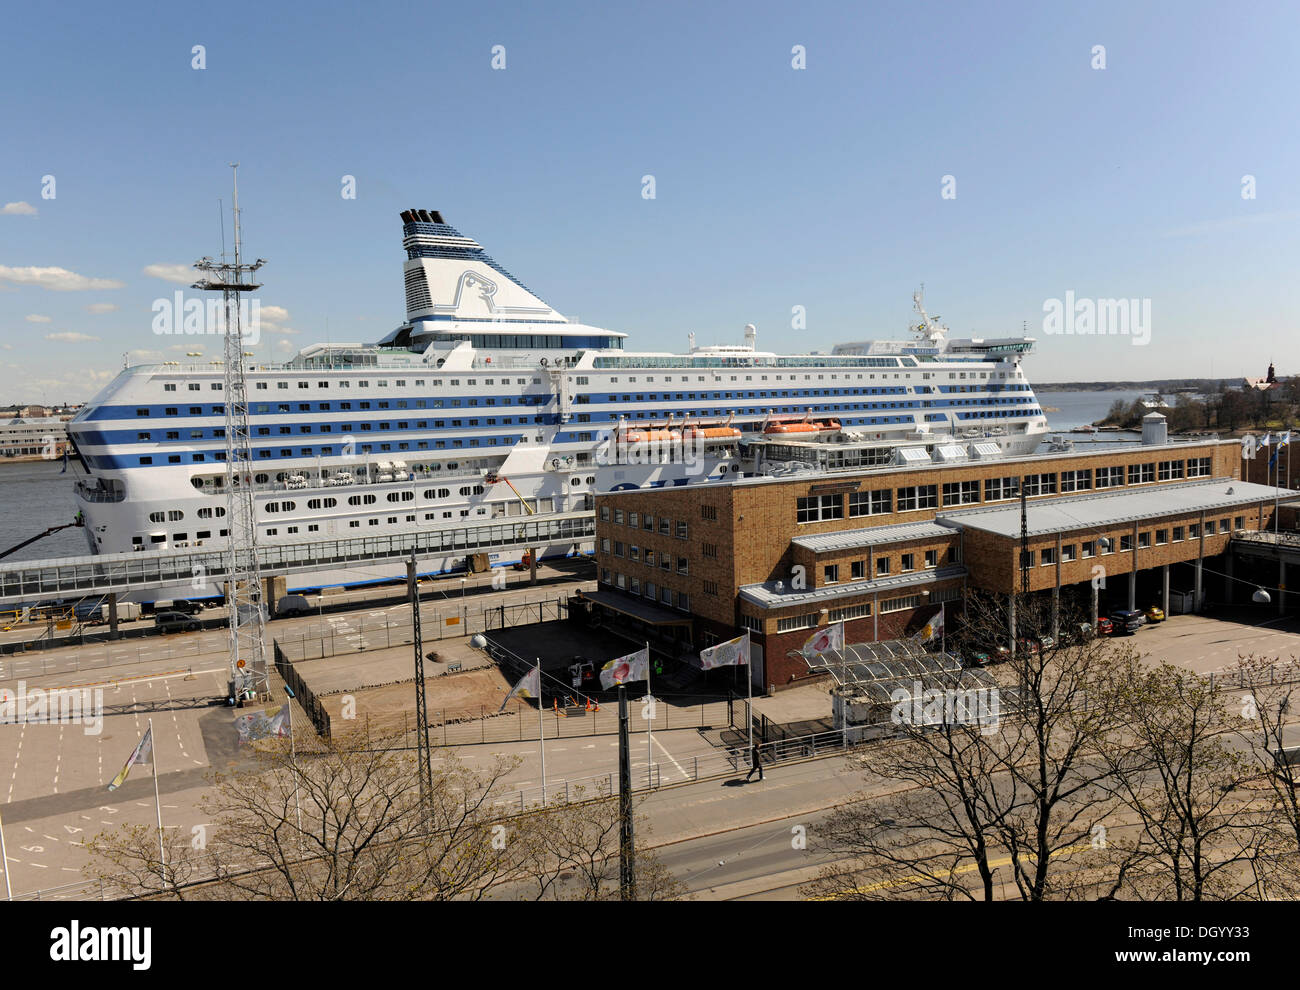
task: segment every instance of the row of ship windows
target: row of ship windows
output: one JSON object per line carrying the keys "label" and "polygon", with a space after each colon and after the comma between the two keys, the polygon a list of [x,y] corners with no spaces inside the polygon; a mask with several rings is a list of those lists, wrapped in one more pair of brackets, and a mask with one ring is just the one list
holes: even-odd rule
{"label": "row of ship windows", "polygon": [[[930,401],[912,401],[833,405],[817,411],[848,411],[865,409],[938,408],[976,405],[989,406],[1019,401],[1003,399],[970,399],[937,403]],[[376,425],[380,431],[396,430],[401,431],[429,429],[429,421],[416,421],[413,428],[410,421],[363,423],[356,424],[358,432],[372,432]],[[354,423],[332,424],[298,424],[299,435],[323,434],[337,432],[344,434],[352,432]],[[481,426],[514,425],[514,417],[497,418],[491,417],[484,419],[450,420],[450,429],[476,428]],[[1038,414],[1039,408],[1033,405],[1004,410],[989,410],[985,418],[1006,418]],[[185,441],[225,438],[225,428],[185,430]],[[163,431],[160,438],[161,442],[182,442],[182,431]],[[149,431],[136,433],[136,442],[154,442],[154,432]],[[709,410],[679,410],[684,416],[711,415]],[[254,436],[272,436],[272,427],[257,427]],[[293,426],[279,426],[277,435],[293,435]],[[666,413],[637,413],[637,419],[666,415]],[[446,420],[434,420],[433,429],[448,428]],[[533,425],[541,424],[550,417],[534,416]],[[782,407],[771,412],[796,412],[795,407]],[[86,435],[86,442],[111,439]],[[759,415],[762,411],[751,409],[735,411]],[[578,416],[578,422],[591,422],[590,416]],[[527,425],[528,417],[519,417],[519,425]],[[713,409],[712,414],[721,415],[730,411]],[[974,414],[966,413],[960,418],[971,418]],[[617,420],[616,414],[609,414],[609,420]],[[928,420],[938,414],[928,414]]]}
{"label": "row of ship windows", "polygon": [[[478,378],[456,379],[447,380],[435,379],[412,379],[412,387],[462,387],[481,387]],[[948,372],[949,380],[987,380],[1019,377],[1018,373],[996,372]],[[289,390],[294,384],[300,390],[310,390],[313,382],[305,380],[279,380],[275,382],[277,390]],[[541,385],[541,378],[506,378],[500,378],[500,385]],[[327,380],[315,380],[315,386],[319,389],[335,388],[345,389],[353,387],[350,380],[340,380],[332,383]],[[844,380],[875,380],[876,374],[852,374],[844,373]],[[269,390],[270,381],[253,381],[254,390]],[[576,376],[576,385],[581,386],[590,385],[590,376]],[[178,392],[178,382],[164,383],[164,392]],[[376,379],[373,387],[382,388],[390,387],[389,379]],[[393,379],[392,386],[400,388],[408,387],[408,379]],[[485,387],[498,385],[498,378],[484,378],[481,384]],[[371,380],[357,380],[356,388],[371,388]],[[187,391],[201,391],[201,383],[188,382]],[[208,387],[213,391],[222,391],[223,382],[211,382]],[[924,372],[921,380],[931,380],[940,372]],[[792,374],[787,377],[792,382],[800,380],[800,375]],[[803,381],[813,381],[812,374],[803,374]],[[749,382],[754,381],[754,375],[744,375],[743,380]],[[655,383],[655,376],[646,376],[645,382]],[[816,381],[826,380],[826,374],[817,374]],[[729,375],[730,382],[740,380],[738,375]],[[759,381],[769,381],[769,375],[760,375]],[[773,375],[775,381],[784,381],[783,375]],[[689,382],[690,376],[682,375],[679,381]],[[705,382],[708,376],[696,376],[699,382]],[[618,377],[610,377],[609,382],[617,385]],[[631,375],[628,382],[636,383],[638,378]],[[836,380],[841,376],[831,373],[830,380]],[[664,382],[671,382],[673,376],[664,376]],[[1028,389],[1027,385],[1006,387]],[[713,375],[714,381],[721,381],[721,376]],[[904,377],[899,373],[895,373],[895,380]]]}
{"label": "row of ship windows", "polygon": [[[458,388],[462,383],[460,379],[452,379],[446,383],[436,379],[426,382],[426,379],[414,379],[413,383],[414,387],[424,387],[428,384],[436,387],[446,384]],[[542,384],[540,378],[519,378],[513,380],[513,384],[522,386]],[[255,381],[254,386],[255,390],[269,390],[269,381]],[[164,392],[178,392],[178,383],[164,383]],[[312,382],[300,380],[296,381],[297,389],[310,389]],[[292,383],[286,380],[276,382],[277,389],[288,390]],[[351,382],[343,380],[333,383],[335,387],[345,389],[351,387]],[[201,383],[187,383],[187,391],[201,391]],[[317,380],[316,384],[317,388],[326,389],[332,384],[325,380]],[[212,382],[209,387],[212,391],[220,391],[223,387],[222,382]],[[369,380],[358,380],[357,388],[368,388],[372,385]],[[389,380],[375,380],[375,386],[382,388],[389,387]],[[497,378],[488,378],[483,381],[483,386],[493,386],[497,384]],[[408,382],[404,379],[397,379],[392,383],[397,387],[407,387]],[[465,384],[472,387],[478,387],[478,379],[467,379]],[[512,384],[512,378],[502,378],[499,383],[504,386]]]}
{"label": "row of ship windows", "polygon": [[[417,522],[417,514],[407,514],[399,520],[398,515],[384,518],[374,517],[364,520],[368,528],[384,524],[393,525]],[[434,521],[441,519],[465,518],[471,516],[471,509],[424,512],[424,521]],[[315,533],[320,531],[320,523],[308,523],[283,526],[285,535],[295,535],[301,532]],[[173,547],[187,545],[190,539],[188,532],[171,533],[170,543]],[[147,534],[148,542],[153,545],[167,543],[169,539],[166,533],[160,534]],[[194,539],[200,541],[212,538],[211,530],[201,530],[194,533]],[[266,537],[280,536],[281,526],[266,528],[263,532]],[[133,547],[142,548],[145,544],[146,534],[132,537]],[[361,528],[363,520],[348,520],[348,528]],[[484,516],[488,513],[485,507],[481,507],[473,510],[473,515]],[[220,529],[219,536],[228,537],[228,529]]]}
{"label": "row of ship windows", "polygon": [[[1205,458],[1127,465],[1108,467],[1089,469],[1061,472],[1059,492],[1065,493],[1085,491],[1099,489],[1126,486],[1145,484],[1211,476],[1211,458]],[[797,523],[809,523],[845,518],[845,497],[839,494],[798,497],[796,507]],[[849,517],[892,513],[895,496],[893,488],[847,493],[847,513]],[[924,485],[898,488],[896,501],[898,512],[940,508],[940,485]],[[980,480],[971,480],[941,484],[942,507],[980,504]],[[1019,498],[1022,479],[1012,476],[983,480],[984,503]],[[1023,481],[1026,497],[1058,493],[1058,476],[1055,472],[1024,476]]]}
{"label": "row of ship windows", "polygon": [[[906,394],[905,387],[894,388],[793,390],[748,392],[688,393],[663,394],[662,401],[693,401],[697,399],[717,401],[723,400],[789,397],[894,394]],[[376,400],[372,405],[376,409],[398,408],[446,408],[448,402],[452,408],[480,406],[480,397],[460,399],[398,399],[393,407],[388,400]],[[325,402],[311,403],[277,403],[275,413],[353,411],[352,401],[341,401],[337,403]],[[581,395],[574,398],[580,404],[609,402],[660,401],[659,394],[611,394],[601,395]],[[554,398],[548,393],[540,395],[482,397],[482,404],[488,406],[517,404],[522,405],[546,405]],[[134,407],[137,418],[152,418],[158,416],[179,416],[183,407],[190,416],[205,416],[203,406],[178,407]],[[972,386],[939,386],[936,390],[942,393],[1016,391],[1029,391],[1029,385],[984,387]],[[252,416],[272,413],[271,404],[255,402],[249,405]],[[225,411],[224,406],[214,404],[206,415],[221,416]],[[96,418],[110,418],[116,407],[103,407]],[[362,400],[355,404],[360,411],[372,409],[371,401]],[[927,386],[917,386],[916,391],[920,395],[933,390]]]}

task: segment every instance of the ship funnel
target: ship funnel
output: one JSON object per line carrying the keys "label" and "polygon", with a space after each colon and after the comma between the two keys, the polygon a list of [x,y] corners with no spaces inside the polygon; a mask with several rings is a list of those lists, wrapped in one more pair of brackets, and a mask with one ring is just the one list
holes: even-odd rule
{"label": "ship funnel", "polygon": [[745,325],[744,332],[744,339],[747,347],[754,350],[756,343],[756,328],[754,324],[750,323]]}

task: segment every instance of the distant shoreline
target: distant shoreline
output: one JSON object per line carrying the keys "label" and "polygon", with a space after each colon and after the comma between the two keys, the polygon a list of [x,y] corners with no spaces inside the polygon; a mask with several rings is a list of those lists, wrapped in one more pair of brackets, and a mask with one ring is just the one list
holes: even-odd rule
{"label": "distant shoreline", "polygon": [[1121,391],[1170,392],[1178,390],[1216,391],[1221,384],[1240,386],[1244,380],[1239,378],[1227,379],[1171,379],[1142,381],[1100,382],[1034,383],[1034,392],[1098,392]]}

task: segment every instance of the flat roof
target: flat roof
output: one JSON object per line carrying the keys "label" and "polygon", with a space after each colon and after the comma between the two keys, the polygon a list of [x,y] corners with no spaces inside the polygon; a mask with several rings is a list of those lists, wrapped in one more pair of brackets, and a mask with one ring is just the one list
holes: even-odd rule
{"label": "flat roof", "polygon": [[585,591],[580,593],[580,597],[652,625],[690,625],[693,621],[691,615],[668,610],[638,599],[624,593],[596,591]]}
{"label": "flat roof", "polygon": [[856,598],[862,595],[897,591],[966,576],[967,571],[964,565],[957,564],[943,567],[893,575],[877,579],[843,582],[812,589],[792,590],[786,582],[781,590],[777,590],[775,581],[743,586],[738,591],[739,598],[764,608],[778,608],[804,605],[808,606],[830,604],[838,599]]}
{"label": "flat roof", "polygon": [[798,537],[791,540],[792,544],[819,553],[847,550],[919,539],[946,538],[957,535],[957,530],[951,526],[945,526],[926,521],[921,522],[864,528]]}
{"label": "flat roof", "polygon": [[[1179,484],[1157,484],[1138,490],[1129,489],[1029,501],[1027,507],[1027,529],[1030,536],[1099,528],[1174,515],[1183,515],[1203,511],[1215,512],[1274,499],[1279,489],[1228,478],[1218,478]],[[965,529],[973,529],[1008,537],[1019,537],[1021,530],[1021,507],[1017,500],[995,508],[985,507],[939,512],[935,518]]]}

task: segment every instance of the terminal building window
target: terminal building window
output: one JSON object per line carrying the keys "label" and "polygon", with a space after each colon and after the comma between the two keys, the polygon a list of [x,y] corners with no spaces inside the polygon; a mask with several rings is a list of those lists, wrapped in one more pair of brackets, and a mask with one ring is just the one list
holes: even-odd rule
{"label": "terminal building window", "polygon": [[943,502],[944,506],[972,504],[979,502],[979,481],[964,481],[960,482],[947,483],[943,484]]}
{"label": "terminal building window", "polygon": [[937,508],[937,487],[933,485],[906,487],[898,489],[898,511],[902,512],[924,509]]}
{"label": "terminal building window", "polygon": [[797,498],[797,523],[805,523],[837,519],[842,519],[844,515],[843,500],[840,495],[823,495]]}
{"label": "terminal building window", "polygon": [[1064,471],[1061,475],[1061,493],[1090,490],[1092,486],[1092,469],[1084,469],[1073,471]]}

